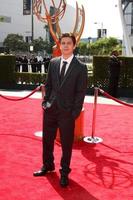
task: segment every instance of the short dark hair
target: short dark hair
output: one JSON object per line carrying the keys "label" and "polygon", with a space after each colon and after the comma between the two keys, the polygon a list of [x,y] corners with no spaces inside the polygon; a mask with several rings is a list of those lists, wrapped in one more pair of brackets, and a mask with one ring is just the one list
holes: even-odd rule
{"label": "short dark hair", "polygon": [[118,57],[119,52],[117,50],[113,50],[111,53],[111,55],[115,55],[116,56],[117,55]]}
{"label": "short dark hair", "polygon": [[76,38],[74,34],[72,33],[63,33],[59,39],[60,43],[62,39],[63,38],[68,37],[72,39],[74,46],[76,43]]}

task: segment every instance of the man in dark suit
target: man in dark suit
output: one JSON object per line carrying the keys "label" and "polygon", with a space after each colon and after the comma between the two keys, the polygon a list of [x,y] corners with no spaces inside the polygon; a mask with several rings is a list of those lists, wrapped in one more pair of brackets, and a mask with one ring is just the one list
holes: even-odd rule
{"label": "man in dark suit", "polygon": [[108,65],[109,67],[109,81],[108,92],[111,96],[116,97],[117,97],[117,93],[118,87],[119,78],[120,74],[121,62],[118,57],[119,55],[118,51],[117,50],[113,50],[115,51],[112,51],[109,61]]}
{"label": "man in dark suit", "polygon": [[61,36],[60,41],[62,56],[51,60],[49,66],[49,70],[47,79],[45,87],[45,92],[46,92],[43,103],[44,112],[43,131],[43,165],[40,171],[34,172],[34,176],[44,176],[48,172],[55,170],[53,150],[54,152],[54,141],[56,137],[57,128],[59,128],[60,132],[61,145],[62,149],[62,155],[60,164],[61,166],[60,172],[61,176],[60,180],[60,184],[63,188],[69,184],[68,175],[71,171],[70,166],[71,157],[72,153],[72,147],[74,139],[74,134],[75,120],[80,114],[86,92],[87,86],[87,70],[86,66],[78,60],[73,54],[73,52],[76,46],[76,40],[73,34],[66,33]]}

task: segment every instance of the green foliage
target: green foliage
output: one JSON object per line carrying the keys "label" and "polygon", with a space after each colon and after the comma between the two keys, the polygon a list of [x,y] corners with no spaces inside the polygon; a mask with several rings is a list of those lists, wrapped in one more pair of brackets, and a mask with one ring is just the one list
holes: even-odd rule
{"label": "green foliage", "polygon": [[[108,64],[109,56],[94,56],[93,59],[93,71],[94,85],[98,87],[105,88],[107,88],[108,84]],[[119,86],[121,88],[133,88],[133,57],[119,57],[119,60],[120,58],[122,64],[121,67],[120,73]]]}
{"label": "green foliage", "polygon": [[116,50],[121,51],[122,47],[120,43],[116,38],[110,37],[108,38],[101,38],[97,40],[97,41],[90,44],[88,46],[89,51],[91,55],[108,55],[113,51],[111,50],[118,49]]}
{"label": "green foliage", "polygon": [[45,43],[45,50],[47,53],[48,54],[52,54],[52,51],[53,43],[49,42],[46,40]]}
{"label": "green foliage", "polygon": [[122,63],[121,70],[121,74],[119,84],[120,87],[123,88],[126,86],[128,88],[133,88],[133,57],[120,57]]}
{"label": "green foliage", "polygon": [[46,79],[46,74],[38,73],[25,73],[27,72],[23,73],[25,72],[19,73],[21,72],[16,72],[15,74],[14,72],[16,83],[20,82],[23,83],[25,82],[27,84],[32,84],[30,83],[34,84],[37,84],[44,83]]}
{"label": "green foliage", "polygon": [[45,46],[45,44],[42,38],[40,37],[37,39],[33,40],[32,44],[34,47],[34,52],[36,52],[44,50]]}
{"label": "green foliage", "polygon": [[46,39],[44,42],[43,38],[39,37],[38,39],[33,40],[32,46],[33,44],[34,48],[34,52],[43,51],[45,50],[48,54],[51,53],[52,46],[50,44]]}
{"label": "green foliage", "polygon": [[9,49],[11,51],[28,51],[28,44],[25,42],[24,41],[23,36],[16,34],[7,34],[9,35],[5,38],[4,43],[3,43],[5,47]]}
{"label": "green foliage", "polygon": [[14,82],[14,78],[15,62],[15,57],[10,55],[1,55],[0,58],[0,84],[11,84]]}
{"label": "green foliage", "polygon": [[122,46],[120,42],[115,38],[111,37],[107,38],[101,38],[97,40],[96,41],[91,43],[89,41],[88,43],[80,42],[78,46],[78,53],[81,55],[109,55],[112,51],[112,50],[116,49],[116,50],[120,51],[122,50]]}
{"label": "green foliage", "polygon": [[17,52],[20,51],[25,52],[29,51],[30,47],[30,45],[33,45],[34,49],[34,52],[44,51],[45,50],[49,55],[52,51],[52,44],[50,43],[46,40],[44,42],[43,38],[39,37],[38,39],[33,40],[32,44],[31,42],[30,44],[24,41],[23,36],[16,34],[8,34],[8,35],[5,39],[3,45],[4,43],[4,47],[5,47],[11,51]]}
{"label": "green foliage", "polygon": [[87,43],[83,42],[80,42],[78,46],[78,53],[81,55],[86,55],[87,53]]}
{"label": "green foliage", "polygon": [[108,83],[108,64],[109,56],[94,56],[93,59],[93,74],[94,86],[100,87],[102,88],[107,87]]}
{"label": "green foliage", "polygon": [[[24,85],[28,85],[33,84],[33,85],[43,83],[45,82],[47,74],[37,73],[18,73],[14,72],[15,66],[15,57],[10,55],[3,55],[1,56],[0,57],[0,86],[5,85],[7,85],[7,89],[11,84],[19,83],[17,82],[25,83],[23,82],[27,83]],[[108,64],[109,56],[94,56],[93,59],[93,74],[90,74],[89,67],[88,70],[88,88],[95,86],[102,88],[107,88],[108,84]],[[122,63],[120,74],[119,86],[120,88],[133,89],[133,57],[119,57]]]}

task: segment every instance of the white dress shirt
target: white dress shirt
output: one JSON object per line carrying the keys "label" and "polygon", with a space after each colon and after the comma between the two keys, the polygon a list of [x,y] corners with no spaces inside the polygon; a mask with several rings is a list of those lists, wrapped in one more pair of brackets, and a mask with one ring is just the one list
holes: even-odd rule
{"label": "white dress shirt", "polygon": [[64,61],[67,62],[66,69],[65,68],[65,73],[64,73],[65,75],[67,71],[72,60],[74,56],[73,53],[68,59],[64,59],[62,55],[61,57],[60,70],[60,74],[61,72],[61,71],[63,64]]}

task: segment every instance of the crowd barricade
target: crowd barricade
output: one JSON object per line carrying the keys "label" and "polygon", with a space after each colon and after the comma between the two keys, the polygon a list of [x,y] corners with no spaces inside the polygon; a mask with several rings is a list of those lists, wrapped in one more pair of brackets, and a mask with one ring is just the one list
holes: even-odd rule
{"label": "crowd barricade", "polygon": [[21,72],[36,73],[48,73],[48,69],[49,61],[44,61],[46,62],[27,62],[29,63],[16,62],[16,64],[15,71],[17,72]]}
{"label": "crowd barricade", "polygon": [[44,87],[45,87],[44,84],[41,84],[41,85],[34,89],[31,93],[24,97],[18,98],[12,98],[5,96],[1,94],[0,93],[0,97],[1,97],[6,100],[13,101],[18,101],[23,100],[29,97],[35,93],[36,92],[40,90],[41,90],[42,94],[42,98],[43,97],[45,92]]}
{"label": "crowd barricade", "polygon": [[103,139],[99,137],[96,137],[95,134],[96,116],[97,104],[98,93],[100,92],[103,96],[104,96],[113,100],[116,101],[116,102],[129,107],[133,108],[133,104],[129,104],[118,99],[112,96],[103,90],[97,87],[95,87],[94,90],[94,101],[93,110],[92,125],[92,131],[91,136],[87,136],[83,138],[84,141],[88,143],[98,143],[103,141]]}
{"label": "crowd barricade", "polygon": [[[80,140],[83,138],[83,125],[84,113],[84,109],[82,109],[82,110],[79,117],[76,119],[75,124],[75,141]],[[10,98],[1,94],[0,93],[0,97],[1,97],[7,100],[12,101],[18,101],[23,100],[29,97],[41,89],[42,97],[42,102],[44,99],[45,90],[45,86],[46,85],[42,84],[39,86],[29,94],[27,96],[20,98]],[[59,141],[60,143],[59,131],[59,129],[57,133],[56,141]],[[38,136],[40,136],[41,135],[42,137],[42,130],[41,132],[40,130],[39,135],[37,134],[39,133],[35,134]]]}
{"label": "crowd barricade", "polygon": [[[118,99],[108,94],[108,93],[101,89],[97,87],[95,87],[94,90],[94,101],[93,108],[92,125],[92,132],[91,136],[87,136],[83,138],[84,141],[88,143],[98,143],[103,141],[103,139],[99,137],[96,137],[95,134],[96,115],[97,103],[98,94],[99,92],[104,96],[113,100],[116,101],[116,102],[129,107],[133,108],[133,104],[129,104]],[[41,90],[42,96],[42,100],[43,102],[45,91],[45,86],[46,85],[42,84],[41,85],[34,89],[31,93],[24,97],[18,98],[10,98],[1,94],[0,95],[1,98],[12,101],[18,101],[23,100],[29,97],[35,93],[36,92]],[[84,125],[81,122],[81,118],[77,123],[79,124],[80,121],[80,125],[80,126]],[[80,135],[80,133],[78,133],[78,138]],[[79,130],[79,126],[77,126],[78,128]],[[81,137],[80,138],[81,140]]]}

